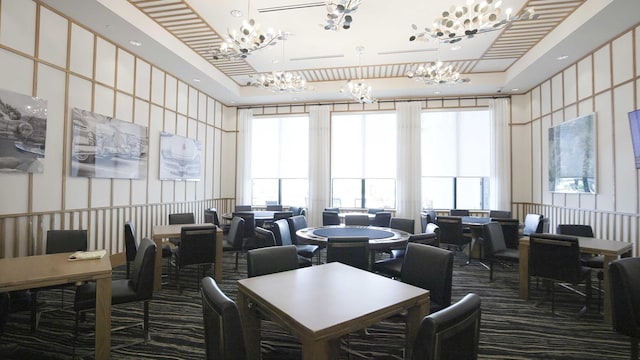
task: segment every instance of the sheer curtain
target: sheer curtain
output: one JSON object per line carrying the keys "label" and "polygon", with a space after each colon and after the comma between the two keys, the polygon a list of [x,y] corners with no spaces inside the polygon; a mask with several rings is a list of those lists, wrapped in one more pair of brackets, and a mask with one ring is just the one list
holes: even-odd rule
{"label": "sheer curtain", "polygon": [[499,98],[497,99],[492,99],[489,106],[491,119],[491,136],[490,191],[490,208],[497,210],[511,210],[511,185],[510,181],[511,167],[511,160],[509,144],[510,134],[509,130],[510,116],[510,99],[506,98]]}
{"label": "sheer curtain", "polygon": [[240,109],[238,113],[238,125],[237,148],[237,166],[236,189],[236,204],[251,204],[252,200],[252,188],[251,183],[252,179],[251,166],[251,158],[252,146],[251,142],[252,130],[252,109]]}
{"label": "sheer curtain", "polygon": [[421,197],[421,108],[419,102],[404,102],[397,104],[397,160],[396,183],[397,195],[396,216],[401,217],[416,219],[416,229],[420,225]]}
{"label": "sheer curtain", "polygon": [[318,226],[322,225],[322,211],[329,205],[330,193],[330,106],[310,106],[309,133],[309,196],[307,220],[309,226]]}

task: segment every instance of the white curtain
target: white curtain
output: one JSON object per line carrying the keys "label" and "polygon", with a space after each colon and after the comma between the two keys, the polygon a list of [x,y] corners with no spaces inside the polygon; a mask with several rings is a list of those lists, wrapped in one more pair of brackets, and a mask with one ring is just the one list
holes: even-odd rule
{"label": "white curtain", "polygon": [[491,136],[490,191],[490,209],[499,210],[511,210],[511,184],[510,179],[511,169],[510,136],[509,126],[510,122],[510,100],[507,98],[497,98],[490,101],[491,131]]}
{"label": "white curtain", "polygon": [[240,109],[238,113],[238,125],[237,148],[237,166],[236,189],[236,204],[252,204],[252,185],[251,160],[252,146],[251,142],[252,134],[252,109]]}
{"label": "white curtain", "polygon": [[397,159],[396,180],[397,198],[396,217],[412,218],[416,220],[416,229],[420,229],[421,193],[421,110],[419,102],[405,102],[397,104]]}
{"label": "white curtain", "polygon": [[309,226],[322,226],[322,211],[329,205],[330,193],[330,106],[310,106],[309,133],[309,197],[307,219]]}

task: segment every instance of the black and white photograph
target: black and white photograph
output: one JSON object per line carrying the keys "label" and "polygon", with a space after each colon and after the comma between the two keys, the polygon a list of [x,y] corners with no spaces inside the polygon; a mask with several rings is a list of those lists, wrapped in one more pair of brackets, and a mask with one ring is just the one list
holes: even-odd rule
{"label": "black and white photograph", "polygon": [[201,164],[200,160],[201,148],[201,143],[197,140],[184,137],[165,132],[162,132],[160,138],[160,164],[159,168],[160,172],[159,176],[161,180],[184,180],[199,181],[201,176]]}
{"label": "black and white photograph", "polygon": [[47,115],[47,100],[0,89],[0,171],[14,172],[41,173],[45,170],[41,159],[44,158],[45,152],[46,125]]}
{"label": "black and white photograph", "polygon": [[147,127],[135,124],[85,110],[72,108],[72,127],[71,175],[81,177],[140,179],[146,178],[149,140]]}

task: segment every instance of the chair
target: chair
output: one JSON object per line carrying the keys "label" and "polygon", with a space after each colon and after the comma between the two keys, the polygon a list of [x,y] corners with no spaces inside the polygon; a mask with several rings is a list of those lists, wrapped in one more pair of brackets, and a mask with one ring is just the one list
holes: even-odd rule
{"label": "chair", "polygon": [[630,359],[638,360],[638,344],[640,337],[640,282],[637,281],[640,276],[640,258],[636,257],[630,257],[612,261],[609,265],[609,271],[611,291],[611,297],[613,328],[617,332],[630,337]]}
{"label": "chair", "polygon": [[127,221],[124,227],[125,248],[126,262],[126,279],[130,278],[130,268],[131,264],[135,259],[137,252],[137,243],[135,237],[135,233],[133,225],[131,222]]}
{"label": "chair", "polygon": [[451,209],[449,212],[449,216],[470,216],[470,214],[469,210],[465,209]]}
{"label": "chair", "polygon": [[372,226],[383,227],[388,227],[390,226],[391,216],[391,212],[382,211],[375,213],[375,214],[374,218],[371,223]]}
{"label": "chair", "polygon": [[494,221],[500,223],[506,247],[510,249],[518,249],[519,245],[520,233],[519,235],[520,228],[519,219],[501,218],[491,218],[491,221]]}
{"label": "chair", "polygon": [[[402,266],[406,252],[406,247],[402,249],[395,249],[391,250],[391,258],[388,258],[376,261],[372,266],[373,271],[395,278],[400,278]],[[408,240],[408,243],[419,243],[438,247],[439,245],[438,233],[434,232],[424,233],[411,235]],[[437,227],[434,223],[429,225]]]}
{"label": "chair", "polygon": [[493,273],[494,263],[519,263],[519,252],[517,249],[509,248],[506,245],[502,230],[502,226],[499,222],[495,222],[491,222],[483,225],[483,229],[482,232],[484,240],[484,259],[489,261],[490,265],[490,281],[493,281]]}
{"label": "chair", "polygon": [[244,219],[244,228],[243,232],[244,244],[245,250],[258,247],[255,230],[256,226],[255,214],[251,212],[233,212],[231,217],[240,217]]}
{"label": "chair", "polygon": [[[149,307],[153,294],[156,246],[154,242],[148,238],[143,238],[139,245],[136,256],[133,262],[132,271],[130,279],[123,279],[113,280],[111,288],[111,304],[115,305],[134,302],[144,302],[143,325],[144,341],[149,341]],[[92,282],[77,287],[75,295],[74,308],[76,313],[75,320],[75,334],[74,339],[77,338],[80,312],[95,308],[96,283]],[[75,351],[75,340],[74,341],[74,353]]]}
{"label": "chair", "polygon": [[356,226],[370,226],[369,217],[367,214],[347,214],[346,213],[344,223],[345,221],[345,225]]}
{"label": "chair", "polygon": [[[447,247],[454,246],[457,250],[462,251],[465,245],[469,245],[471,242],[471,238],[467,236],[464,236],[462,221],[461,217],[453,216],[438,216],[437,223],[440,229],[440,245],[447,245]],[[469,262],[471,249],[469,249],[469,255],[467,259],[467,263]]]}
{"label": "chair", "polygon": [[204,223],[211,223],[217,226],[222,229],[223,233],[223,234],[227,234],[230,228],[229,224],[222,224],[220,223],[218,213],[216,208],[209,208],[204,211]]}
{"label": "chair", "polygon": [[[177,224],[195,224],[195,218],[193,213],[175,213],[173,214],[169,214],[169,218],[168,220],[170,225]],[[180,245],[180,238],[170,238],[169,241],[176,246]]]}
{"label": "chair", "polygon": [[300,212],[302,208],[297,206],[289,206],[289,211],[293,212],[292,213],[292,216],[295,216],[300,215]]}
{"label": "chair", "polygon": [[306,217],[301,215],[289,217],[287,220],[289,226],[290,234],[292,242],[296,246],[298,254],[306,258],[312,259],[317,254],[317,263],[320,264],[320,246],[311,244],[299,244],[296,234],[297,230],[299,230],[308,227],[307,224]]}
{"label": "chair", "polygon": [[341,224],[338,212],[330,211],[323,211],[323,226],[337,225]]}
{"label": "chair", "polygon": [[365,236],[357,236],[351,237],[345,236],[343,237],[329,237],[327,240],[327,256],[326,254],[327,263],[332,262],[338,262],[365,270],[368,270],[369,266],[369,238]]}
{"label": "chair", "polygon": [[284,245],[282,246],[276,246],[254,249],[247,252],[247,271],[248,277],[252,277],[291,270],[299,268],[298,255],[294,245]]}
{"label": "chair", "polygon": [[481,318],[481,297],[473,293],[469,293],[453,305],[423,318],[413,348],[412,360],[461,359],[477,359],[478,354]]}
{"label": "chair", "polygon": [[591,269],[582,265],[580,259],[580,251],[578,239],[575,237],[543,233],[531,233],[530,238],[529,261],[529,275],[538,277],[546,280],[547,292],[551,294],[552,308],[552,313],[555,313],[555,287],[556,283],[568,283],[574,285],[584,282],[586,283],[586,301],[585,305],[578,314],[579,316],[589,308],[591,296]]}
{"label": "chair", "polygon": [[276,221],[281,219],[285,219],[289,218],[294,215],[293,214],[291,211],[278,211],[274,212],[273,220]]}
{"label": "chair", "polygon": [[492,218],[512,218],[511,211],[494,210],[490,210],[489,213],[489,217]]}
{"label": "chair", "polygon": [[543,215],[529,213],[525,216],[524,227],[522,232],[524,236],[528,236],[533,233],[543,233],[543,222],[542,224]]}
{"label": "chair", "polygon": [[243,212],[252,211],[252,206],[250,205],[235,205],[234,210],[234,212]]}
{"label": "chair", "polygon": [[238,260],[241,253],[245,251],[244,240],[244,228],[245,220],[241,217],[233,217],[229,228],[229,232],[225,235],[223,235],[223,252],[235,252],[235,269],[238,270]]}
{"label": "chair", "polygon": [[340,211],[341,210],[337,207],[330,207],[332,208],[326,207],[328,208],[324,208],[324,211],[327,211],[339,213]]}
{"label": "chair", "polygon": [[246,359],[246,354],[242,323],[238,307],[235,302],[225,295],[220,289],[213,278],[206,276],[201,281],[201,293],[204,329],[205,347],[207,360],[242,360]]}
{"label": "chair", "polygon": [[[87,251],[87,244],[88,234],[87,230],[47,230],[46,254],[64,253],[66,252]],[[61,293],[61,309],[64,305],[64,289],[74,286],[73,284],[62,284],[35,289],[31,289],[31,330],[34,331],[37,329],[39,320],[41,314],[38,310],[37,296],[40,291],[60,289]]]}
{"label": "chair", "polygon": [[266,206],[266,210],[269,211],[283,211],[283,206],[280,204],[267,204]]}
{"label": "chair", "polygon": [[196,286],[198,286],[201,278],[204,277],[206,269],[215,262],[216,252],[216,231],[217,229],[215,225],[200,225],[196,226],[184,226],[181,230],[181,244],[175,253],[176,279],[177,285],[180,292],[182,291],[180,280],[180,273],[185,267],[193,265],[197,266],[199,271],[201,267],[203,272],[197,274]]}
{"label": "chair", "polygon": [[384,208],[369,208],[367,212],[369,214],[375,214],[379,212],[383,212],[384,210]]}
{"label": "chair", "polygon": [[390,228],[407,232],[411,234],[413,234],[415,230],[415,221],[414,219],[402,218],[398,217],[394,217],[390,219],[389,226]]}
{"label": "chair", "polygon": [[318,251],[319,248],[315,249],[315,248],[308,247],[305,245],[294,245],[292,238],[288,222],[285,218],[274,222],[273,230],[273,234],[275,238],[275,242],[277,246],[284,246],[293,245],[297,248],[297,254],[300,254],[299,263],[300,267],[312,266],[312,258],[315,254],[314,250]]}
{"label": "chair", "polygon": [[402,282],[422,288],[430,291],[430,309],[431,313],[435,312],[447,307],[451,304],[453,269],[453,254],[451,251],[428,245],[418,243],[410,242],[407,246],[403,264],[401,269],[400,278]]}

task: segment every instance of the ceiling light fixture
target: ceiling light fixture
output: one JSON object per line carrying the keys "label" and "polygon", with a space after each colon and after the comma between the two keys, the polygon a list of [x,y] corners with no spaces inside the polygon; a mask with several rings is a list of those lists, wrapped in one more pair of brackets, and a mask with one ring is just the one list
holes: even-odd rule
{"label": "ceiling light fixture", "polygon": [[412,23],[412,27],[415,32],[410,38],[410,41],[419,40],[426,41],[432,38],[445,43],[455,43],[465,38],[472,38],[477,34],[504,29],[511,26],[514,22],[528,20],[533,20],[538,18],[540,14],[536,14],[533,7],[528,7],[516,15],[512,17],[512,10],[507,8],[504,12],[504,18],[500,19],[502,0],[467,0],[467,6],[451,6],[450,11],[444,11],[441,18],[434,19],[433,28],[425,28],[423,32],[418,32],[418,26]]}
{"label": "ceiling light fixture", "polygon": [[416,69],[407,71],[406,76],[411,79],[416,79],[416,81],[421,81],[428,85],[453,85],[471,82],[469,78],[461,78],[459,73],[454,66],[450,64],[445,66],[443,62],[439,60],[436,61],[431,63],[425,67],[421,65]]}
{"label": "ceiling light fixture", "polygon": [[327,12],[327,18],[325,22],[324,29],[327,30],[337,31],[341,29],[350,29],[353,18],[351,14],[355,12],[361,4],[362,0],[341,0],[337,1],[329,1],[326,6]]}
{"label": "ceiling light fixture", "polygon": [[[293,72],[284,71],[285,59],[285,55],[284,44],[287,39],[288,34],[284,34],[277,39],[282,41],[282,71],[273,71],[270,73],[255,75],[249,75],[250,80],[248,84],[249,85],[269,90],[273,92],[280,92],[295,93],[307,90],[307,83],[305,78],[300,74]],[[276,63],[279,61],[275,61],[272,63]]]}
{"label": "ceiling light fixture", "polygon": [[[355,48],[358,53],[358,66],[360,71],[359,80],[356,81],[350,80],[347,82],[347,86],[350,96],[355,100],[360,103],[375,103],[379,100],[372,96],[372,87],[364,82],[362,78],[362,69],[360,61],[360,57],[364,51],[364,46],[359,46]],[[341,87],[340,92],[344,94],[345,89]]]}
{"label": "ceiling light fixture", "polygon": [[[281,34],[279,30],[269,29],[265,32],[261,30],[261,26],[252,17],[247,20],[243,20],[239,30],[227,30],[227,38],[218,47],[211,50],[211,55],[214,60],[225,59],[230,60],[232,59],[245,58],[254,51],[262,49],[270,45],[275,45],[275,41]],[[249,1],[247,14],[250,14],[251,1]]]}

